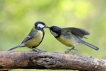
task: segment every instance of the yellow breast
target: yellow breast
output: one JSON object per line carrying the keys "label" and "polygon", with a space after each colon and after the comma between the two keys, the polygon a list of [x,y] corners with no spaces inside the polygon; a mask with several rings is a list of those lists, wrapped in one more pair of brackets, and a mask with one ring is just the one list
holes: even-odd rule
{"label": "yellow breast", "polygon": [[34,38],[31,39],[26,42],[26,46],[30,47],[40,45],[38,44],[42,41],[43,33],[42,31],[38,31],[36,35],[35,34]]}
{"label": "yellow breast", "polygon": [[69,47],[71,47],[75,46],[75,41],[74,43],[73,39],[70,38],[66,38],[62,36],[61,36],[58,38],[56,39],[61,42],[63,44]]}

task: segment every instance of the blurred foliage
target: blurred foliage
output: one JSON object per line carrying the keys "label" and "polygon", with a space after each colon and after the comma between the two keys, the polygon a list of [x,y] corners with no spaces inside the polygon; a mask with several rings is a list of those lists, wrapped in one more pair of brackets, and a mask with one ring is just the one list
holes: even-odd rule
{"label": "blurred foliage", "polygon": [[[97,57],[100,58],[106,59],[106,54],[104,53],[106,49],[106,32],[105,34],[106,30],[106,0],[66,0],[0,0],[0,50],[3,51],[7,50],[12,47],[16,45],[21,43],[22,40],[26,37],[33,25],[36,21],[41,21],[45,22],[48,26],[56,25],[62,27],[70,27],[74,26],[75,27],[79,27],[88,30],[91,34],[92,35],[88,36],[88,39],[83,39],[99,47],[101,49],[98,51],[96,51],[84,45],[80,45],[76,47],[78,50],[78,52],[74,51],[73,52],[80,55]],[[63,52],[67,49],[70,48],[65,46],[56,40],[50,33],[48,29],[45,29],[46,35],[45,33],[45,37],[42,43],[38,48],[46,51],[53,52]],[[14,51],[29,51],[29,48],[19,48]],[[27,70],[21,69],[20,71],[25,71]],[[12,70],[14,71],[18,71],[20,70]],[[30,71],[34,71],[36,70],[32,70]],[[41,70],[39,71],[43,71],[45,70]]]}

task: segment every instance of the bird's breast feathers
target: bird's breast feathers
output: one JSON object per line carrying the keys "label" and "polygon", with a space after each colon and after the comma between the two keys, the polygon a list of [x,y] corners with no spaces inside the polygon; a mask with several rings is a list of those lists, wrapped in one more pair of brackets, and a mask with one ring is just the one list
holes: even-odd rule
{"label": "bird's breast feathers", "polygon": [[66,36],[61,35],[59,38],[55,38],[63,44],[69,47],[71,47],[75,46],[75,41],[73,41],[74,38]]}
{"label": "bird's breast feathers", "polygon": [[39,44],[42,40],[43,36],[43,32],[42,31],[38,31],[36,35],[31,39],[26,42],[26,45],[30,47],[39,45]]}

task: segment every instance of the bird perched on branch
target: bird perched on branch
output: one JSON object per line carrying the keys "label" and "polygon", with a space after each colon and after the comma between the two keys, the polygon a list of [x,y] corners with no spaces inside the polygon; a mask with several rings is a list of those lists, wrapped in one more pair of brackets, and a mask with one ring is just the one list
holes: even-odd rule
{"label": "bird perched on branch", "polygon": [[28,35],[22,42],[22,43],[16,46],[9,49],[8,51],[12,50],[19,47],[28,47],[34,50],[34,48],[35,50],[37,46],[39,46],[43,39],[45,34],[43,29],[46,27],[47,27],[44,22],[39,21],[35,23],[32,29]]}
{"label": "bird perched on branch", "polygon": [[52,27],[47,27],[45,28],[49,28],[50,31],[53,36],[59,41],[63,44],[69,47],[73,47],[69,49],[64,53],[68,53],[72,50],[76,48],[74,47],[79,44],[83,44],[90,47],[91,48],[97,50],[99,50],[99,48],[89,43],[84,41],[83,39],[82,41],[82,38],[86,38],[85,35],[89,35],[90,33],[87,31],[83,29],[79,28],[69,27],[65,28],[61,28],[57,26],[50,26]]}

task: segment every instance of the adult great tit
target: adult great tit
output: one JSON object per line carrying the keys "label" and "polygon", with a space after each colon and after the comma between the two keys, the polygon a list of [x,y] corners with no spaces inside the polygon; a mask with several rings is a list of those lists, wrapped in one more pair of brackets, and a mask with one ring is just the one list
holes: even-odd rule
{"label": "adult great tit", "polygon": [[85,45],[90,47],[96,50],[99,50],[99,48],[89,43],[84,41],[83,39],[82,41],[82,38],[86,38],[85,35],[89,35],[90,33],[89,32],[85,30],[80,28],[76,28],[72,27],[62,28],[56,26],[52,26],[50,27],[46,27],[49,28],[50,31],[53,36],[59,41],[63,44],[69,47],[73,47],[69,49],[64,53],[68,53],[72,50],[76,48],[74,47],[79,44],[85,44]]}
{"label": "adult great tit", "polygon": [[39,21],[35,23],[32,29],[28,35],[22,42],[22,43],[16,46],[9,49],[8,51],[12,50],[19,47],[28,47],[34,50],[34,48],[35,50],[37,46],[39,46],[43,39],[45,34],[43,29],[46,27],[47,27],[44,22]]}

